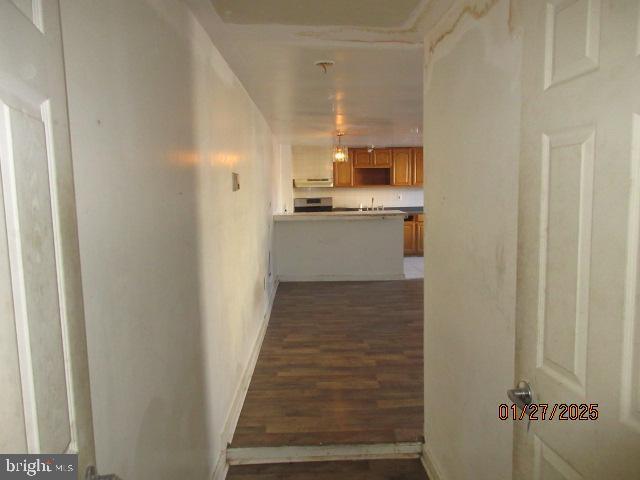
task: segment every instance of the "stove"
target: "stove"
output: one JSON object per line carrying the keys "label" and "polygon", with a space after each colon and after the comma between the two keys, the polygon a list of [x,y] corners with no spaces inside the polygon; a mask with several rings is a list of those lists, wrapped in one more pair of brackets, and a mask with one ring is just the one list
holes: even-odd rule
{"label": "stove", "polygon": [[333,210],[332,197],[317,197],[313,198],[294,198],[294,212],[298,213],[303,212],[330,212]]}

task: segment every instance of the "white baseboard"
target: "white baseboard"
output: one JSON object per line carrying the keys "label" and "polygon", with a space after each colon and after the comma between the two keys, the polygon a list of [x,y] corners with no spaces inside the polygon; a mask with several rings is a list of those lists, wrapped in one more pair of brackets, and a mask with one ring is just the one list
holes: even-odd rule
{"label": "white baseboard", "polygon": [[267,329],[269,322],[277,289],[280,281],[276,279],[274,283],[273,289],[269,297],[267,311],[266,311],[255,341],[248,361],[234,395],[233,400],[228,412],[223,430],[222,437],[223,450],[219,454],[216,460],[216,466],[212,476],[212,480],[224,480],[228,471],[229,466],[227,459],[227,445],[231,443],[249,387]]}
{"label": "white baseboard", "polygon": [[325,461],[366,460],[387,459],[418,459],[422,451],[422,444],[417,442],[402,442],[398,443],[364,444],[344,445],[300,446],[264,447],[231,448],[227,452],[227,461],[231,465],[268,464]]}
{"label": "white baseboard", "polygon": [[441,470],[437,465],[433,456],[428,448],[426,442],[422,447],[421,461],[427,473],[429,480],[444,480]]}
{"label": "white baseboard", "polygon": [[227,474],[229,469],[229,466],[225,458],[224,451],[219,458],[214,471],[211,477],[212,480],[225,480]]}
{"label": "white baseboard", "polygon": [[401,280],[405,279],[404,273],[399,274],[379,274],[333,275],[335,274],[326,275],[322,274],[318,275],[280,275],[278,279],[282,282],[308,282],[331,281],[378,281]]}

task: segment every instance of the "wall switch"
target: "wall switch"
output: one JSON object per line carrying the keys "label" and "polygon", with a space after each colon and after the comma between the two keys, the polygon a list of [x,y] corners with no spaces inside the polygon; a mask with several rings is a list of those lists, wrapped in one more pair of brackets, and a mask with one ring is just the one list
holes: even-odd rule
{"label": "wall switch", "polygon": [[240,188],[239,178],[239,174],[234,172],[232,174],[232,191],[238,191]]}
{"label": "wall switch", "polygon": [[402,194],[398,193],[397,196],[397,200],[402,200]]}

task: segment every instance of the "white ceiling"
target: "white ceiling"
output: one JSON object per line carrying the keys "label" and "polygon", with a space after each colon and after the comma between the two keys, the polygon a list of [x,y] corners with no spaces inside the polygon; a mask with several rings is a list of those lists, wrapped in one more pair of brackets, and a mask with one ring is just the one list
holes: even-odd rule
{"label": "white ceiling", "polygon": [[268,24],[310,26],[353,26],[397,28],[402,26],[412,14],[421,0],[276,0],[210,0],[218,14],[226,23],[243,24]]}
{"label": "white ceiling", "polygon": [[[344,143],[350,145],[412,145],[421,143],[422,101],[423,29],[417,26],[431,6],[428,0],[187,0],[200,21],[264,115],[276,136],[284,143],[318,145],[333,143],[337,129],[345,132]],[[313,63],[319,60],[331,60],[336,63],[326,74]]]}

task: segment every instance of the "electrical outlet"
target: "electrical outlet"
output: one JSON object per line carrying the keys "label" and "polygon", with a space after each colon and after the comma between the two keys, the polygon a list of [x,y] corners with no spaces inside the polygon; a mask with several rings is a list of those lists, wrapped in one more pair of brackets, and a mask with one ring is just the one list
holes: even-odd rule
{"label": "electrical outlet", "polygon": [[398,193],[397,196],[397,200],[402,200],[402,194]]}

